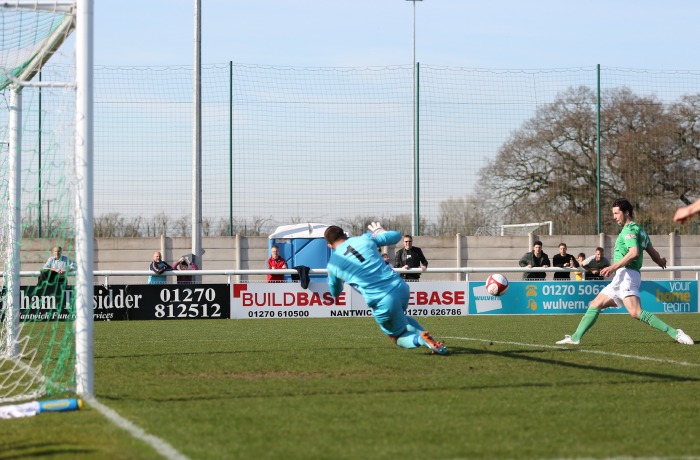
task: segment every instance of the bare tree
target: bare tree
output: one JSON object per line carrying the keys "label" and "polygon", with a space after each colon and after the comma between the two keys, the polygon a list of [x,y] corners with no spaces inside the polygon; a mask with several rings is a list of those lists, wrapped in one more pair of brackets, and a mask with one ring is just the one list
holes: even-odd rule
{"label": "bare tree", "polygon": [[190,216],[182,216],[177,219],[174,225],[176,234],[176,236],[181,236],[185,237],[190,235],[191,226],[190,223],[191,219]]}
{"label": "bare tree", "polygon": [[[595,232],[597,204],[596,96],[588,87],[572,88],[561,94],[550,104],[538,109],[534,117],[523,124],[499,150],[495,159],[479,172],[489,197],[505,210],[511,221],[503,223],[551,220],[563,234],[582,234]],[[688,145],[698,146],[696,129],[699,104],[696,99],[686,98],[667,109],[655,96],[639,97],[626,88],[618,88],[603,92],[601,108],[601,155],[600,192],[606,219],[609,214],[607,203],[618,197],[625,196],[638,206],[640,213],[651,222],[670,212],[689,188],[697,190],[698,174],[694,174],[694,183],[690,188],[684,170],[697,171],[700,166],[697,155],[693,158],[681,152],[694,150]],[[611,224],[605,231],[615,231]]]}
{"label": "bare tree", "polygon": [[469,196],[464,198],[449,199],[440,203],[440,211],[437,230],[437,235],[453,235],[459,233],[467,235],[474,235],[479,227],[494,225],[493,219],[494,213],[490,212],[492,208],[484,205],[482,200],[473,196]]}

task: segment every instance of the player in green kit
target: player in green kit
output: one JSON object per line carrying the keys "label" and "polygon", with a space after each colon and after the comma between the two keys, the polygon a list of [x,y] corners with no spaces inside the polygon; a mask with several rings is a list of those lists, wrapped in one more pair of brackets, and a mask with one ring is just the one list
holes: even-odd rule
{"label": "player in green kit", "polygon": [[672,328],[652,313],[642,310],[640,300],[639,290],[641,279],[640,271],[643,261],[643,251],[647,252],[655,263],[662,268],[666,268],[666,259],[660,256],[657,250],[653,247],[645,230],[633,220],[633,207],[627,199],[618,199],[613,203],[612,210],[613,218],[622,228],[615,244],[613,264],[600,270],[600,275],[606,277],[616,272],[614,277],[610,284],[605,287],[590,304],[573,335],[568,335],[555,343],[562,344],[579,345],[582,337],[595,323],[599,314],[603,309],[616,305],[625,307],[631,316],[667,334],[681,344],[694,345],[693,339],[681,330]]}

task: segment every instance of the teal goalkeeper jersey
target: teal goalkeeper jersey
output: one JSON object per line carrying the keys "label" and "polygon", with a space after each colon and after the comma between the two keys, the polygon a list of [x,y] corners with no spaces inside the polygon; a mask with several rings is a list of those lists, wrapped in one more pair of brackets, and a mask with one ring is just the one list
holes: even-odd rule
{"label": "teal goalkeeper jersey", "polygon": [[630,251],[628,250],[636,245],[639,249],[639,255],[624,267],[633,270],[640,271],[643,263],[643,254],[645,250],[651,242],[649,237],[644,229],[640,225],[635,222],[630,222],[623,227],[616,241],[614,249],[614,263],[616,263],[624,257]]}
{"label": "teal goalkeeper jersey", "polygon": [[360,236],[350,238],[338,245],[331,256],[327,266],[329,289],[334,297],[339,295],[343,289],[343,282],[346,282],[362,294],[368,306],[372,308],[392,290],[405,282],[383,259],[378,249],[380,246],[393,245],[400,241],[403,236],[397,231],[387,231],[372,238],[371,233],[367,233]]}

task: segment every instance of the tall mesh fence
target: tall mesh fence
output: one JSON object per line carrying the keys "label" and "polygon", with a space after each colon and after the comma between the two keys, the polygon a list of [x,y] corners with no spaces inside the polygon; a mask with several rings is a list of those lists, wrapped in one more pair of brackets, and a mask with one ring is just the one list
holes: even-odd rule
{"label": "tall mesh fence", "polygon": [[[400,231],[411,232],[415,180],[418,184],[421,234],[475,234],[480,226],[556,220],[557,216],[528,211],[510,217],[501,212],[511,203],[489,200],[484,168],[497,160],[499,151],[561,95],[578,87],[597,93],[597,67],[538,70],[497,70],[454,68],[420,64],[417,78],[418,148],[414,150],[413,115],[413,67],[407,66],[372,68],[301,68],[229,64],[202,67],[202,209],[205,235],[266,234],[279,225],[302,222],[340,223],[359,230],[368,219],[380,219]],[[185,67],[96,67],[95,72],[95,198],[96,236],[124,236],[189,235],[192,209],[193,68]],[[625,88],[641,97],[651,97],[660,104],[675,104],[681,97],[700,94],[700,71],[660,71],[601,68],[601,91]],[[555,224],[555,233],[587,234],[597,231],[594,211],[574,228]],[[682,204],[678,196],[665,196],[659,216]],[[691,180],[685,198],[700,198],[700,191]],[[697,161],[677,174],[699,175]],[[628,163],[632,171],[654,165]],[[587,186],[584,192],[595,198],[596,188]],[[610,213],[606,201],[602,205],[605,220]],[[417,157],[419,177],[414,177],[414,161]],[[591,208],[594,198],[581,205]]]}

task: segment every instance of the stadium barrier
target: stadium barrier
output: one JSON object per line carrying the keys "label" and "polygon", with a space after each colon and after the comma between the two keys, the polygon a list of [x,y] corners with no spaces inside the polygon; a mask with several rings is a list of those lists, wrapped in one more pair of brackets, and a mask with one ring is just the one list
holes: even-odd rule
{"label": "stadium barrier", "polygon": [[[94,271],[95,276],[104,278],[104,283],[94,286],[94,320],[233,319],[264,318],[357,317],[373,316],[360,294],[346,285],[343,293],[337,298],[331,297],[325,280],[311,280],[306,289],[298,282],[265,283],[262,277],[273,271],[265,270],[197,270],[196,275],[204,279],[209,275],[228,276],[227,284],[145,284],[146,277],[151,275],[151,271]],[[459,268],[429,268],[425,271],[465,274],[465,281],[426,281],[410,283],[411,291],[408,313],[415,316],[454,316],[508,314],[583,314],[589,303],[609,281],[571,280],[511,280],[506,294],[497,297],[487,294],[483,281],[469,281],[469,274],[476,273],[573,272],[581,269],[500,267],[480,268],[463,267]],[[644,309],[654,313],[698,313],[700,266],[674,266],[665,270],[694,273],[694,279],[642,280],[640,295]],[[37,291],[36,286],[22,286],[20,314],[21,321],[74,320],[74,313],[71,309],[72,286],[66,284],[54,292]],[[115,277],[144,275],[144,284],[111,284]],[[234,278],[239,275],[260,275],[261,282],[236,282]],[[193,276],[193,271],[167,272],[162,276]],[[604,313],[626,313],[625,308],[607,308]],[[277,274],[297,274],[296,269],[274,270]],[[19,275],[25,277],[38,276],[40,271],[26,271]],[[326,269],[311,269],[310,274],[327,275]],[[661,272],[661,267],[647,267],[642,272]],[[401,274],[412,270],[394,269]]]}

